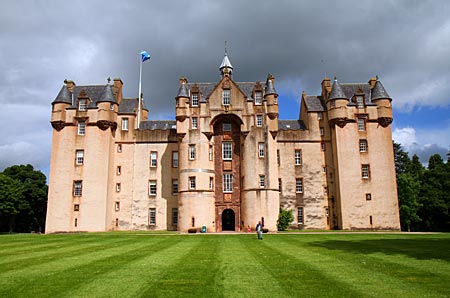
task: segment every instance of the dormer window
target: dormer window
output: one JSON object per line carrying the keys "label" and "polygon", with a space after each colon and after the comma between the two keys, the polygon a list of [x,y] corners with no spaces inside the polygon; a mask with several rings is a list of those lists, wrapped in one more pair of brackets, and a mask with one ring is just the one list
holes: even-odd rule
{"label": "dormer window", "polygon": [[78,110],[81,111],[86,111],[87,109],[87,99],[79,99],[78,106]]}
{"label": "dormer window", "polygon": [[229,106],[230,104],[230,90],[228,89],[224,89],[222,95],[222,104],[225,106]]}
{"label": "dormer window", "polygon": [[262,103],[262,92],[260,91],[255,91],[255,105],[261,105]]}
{"label": "dormer window", "polygon": [[360,108],[364,108],[364,97],[362,96],[356,96],[356,100],[357,108],[362,109]]}
{"label": "dormer window", "polygon": [[198,95],[198,93],[192,93],[192,99],[191,104],[193,107],[197,107],[199,102]]}

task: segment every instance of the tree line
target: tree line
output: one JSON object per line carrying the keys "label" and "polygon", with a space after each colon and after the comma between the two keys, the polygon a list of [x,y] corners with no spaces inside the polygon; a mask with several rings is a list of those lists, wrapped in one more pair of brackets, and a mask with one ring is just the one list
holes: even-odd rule
{"label": "tree line", "polygon": [[431,156],[428,161],[428,166],[424,167],[415,153],[411,159],[407,152],[398,144],[394,142],[394,153],[400,214],[401,228],[405,231],[450,231],[450,150],[447,156],[446,163],[438,153]]}
{"label": "tree line", "polygon": [[47,197],[48,187],[46,183],[46,176],[38,170],[34,170],[33,165],[17,165],[6,168],[3,172],[0,172],[0,232],[44,232],[47,204]]}

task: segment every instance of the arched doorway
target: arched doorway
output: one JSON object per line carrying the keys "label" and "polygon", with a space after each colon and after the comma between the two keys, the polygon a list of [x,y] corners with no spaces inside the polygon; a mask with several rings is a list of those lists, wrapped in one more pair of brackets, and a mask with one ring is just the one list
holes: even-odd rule
{"label": "arched doorway", "polygon": [[231,209],[225,209],[222,213],[222,231],[234,231],[235,229],[235,214],[233,210]]}

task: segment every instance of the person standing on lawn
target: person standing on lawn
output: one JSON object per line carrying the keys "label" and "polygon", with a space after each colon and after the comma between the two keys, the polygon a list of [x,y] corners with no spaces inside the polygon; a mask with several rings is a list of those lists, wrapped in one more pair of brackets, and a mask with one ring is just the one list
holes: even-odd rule
{"label": "person standing on lawn", "polygon": [[262,240],[262,235],[263,231],[262,230],[262,225],[260,220],[256,226],[256,230],[258,235],[258,239],[261,240]]}

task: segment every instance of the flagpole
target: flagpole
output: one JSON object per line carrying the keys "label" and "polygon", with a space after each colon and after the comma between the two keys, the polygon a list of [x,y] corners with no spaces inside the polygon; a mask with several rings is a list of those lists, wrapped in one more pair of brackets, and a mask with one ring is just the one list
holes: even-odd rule
{"label": "flagpole", "polygon": [[140,68],[139,83],[139,87],[138,104],[138,111],[137,124],[137,128],[138,130],[140,125],[141,119],[141,94],[142,94],[141,90],[142,84],[141,85],[142,75],[142,63],[143,63],[141,55],[140,56]]}

